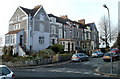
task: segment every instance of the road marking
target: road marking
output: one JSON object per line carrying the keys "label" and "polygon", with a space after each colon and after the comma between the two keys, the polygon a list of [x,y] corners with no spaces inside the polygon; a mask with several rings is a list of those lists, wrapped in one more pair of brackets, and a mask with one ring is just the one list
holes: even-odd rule
{"label": "road marking", "polygon": [[73,72],[75,71],[65,71],[69,73]]}
{"label": "road marking", "polygon": [[102,74],[95,73],[92,75],[100,75]]}
{"label": "road marking", "polygon": [[83,74],[92,74],[89,72],[83,72]]}
{"label": "road marking", "polygon": [[81,72],[73,72],[76,73],[83,73]]}
{"label": "road marking", "polygon": [[90,64],[90,62],[84,62],[84,64]]}

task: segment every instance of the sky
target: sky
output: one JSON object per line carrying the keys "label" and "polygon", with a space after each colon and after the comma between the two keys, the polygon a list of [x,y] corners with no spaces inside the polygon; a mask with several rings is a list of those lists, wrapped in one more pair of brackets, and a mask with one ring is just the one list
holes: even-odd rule
{"label": "sky", "polygon": [[9,21],[12,16],[16,10],[18,6],[19,7],[20,6],[31,9],[35,7],[33,6],[39,5],[43,5],[44,8],[47,14],[51,13],[57,16],[67,15],[69,19],[74,20],[72,21],[77,21],[81,19],[85,19],[87,24],[88,23],[95,22],[95,23],[98,28],[98,24],[99,22],[101,17],[105,15],[108,16],[107,11],[107,9],[103,7],[103,4],[106,4],[110,11],[110,18],[113,23],[113,24],[117,25],[118,15],[118,3],[120,0],[2,0],[0,3],[0,26],[1,24],[0,32],[0,36],[4,36],[8,31]]}

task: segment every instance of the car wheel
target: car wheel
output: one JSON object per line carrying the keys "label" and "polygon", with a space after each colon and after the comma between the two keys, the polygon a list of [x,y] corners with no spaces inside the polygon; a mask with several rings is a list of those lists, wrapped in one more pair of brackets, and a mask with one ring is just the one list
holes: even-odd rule
{"label": "car wheel", "polygon": [[82,62],[81,58],[79,61]]}
{"label": "car wheel", "polygon": [[86,58],[86,61],[90,60],[88,59],[90,58]]}

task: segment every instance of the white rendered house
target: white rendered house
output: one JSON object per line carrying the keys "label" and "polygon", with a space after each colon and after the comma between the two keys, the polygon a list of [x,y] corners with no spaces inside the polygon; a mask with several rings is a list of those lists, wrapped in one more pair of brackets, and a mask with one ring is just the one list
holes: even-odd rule
{"label": "white rendered house", "polygon": [[15,12],[11,18],[9,22],[9,30],[7,34],[5,34],[5,46],[13,46],[13,53],[19,53],[19,56],[21,56],[25,55],[25,52],[23,51],[29,51],[36,52],[47,48],[50,44],[50,29],[49,18],[44,9],[42,5],[37,5],[39,6],[36,6],[32,9],[22,8],[24,7],[18,7]]}

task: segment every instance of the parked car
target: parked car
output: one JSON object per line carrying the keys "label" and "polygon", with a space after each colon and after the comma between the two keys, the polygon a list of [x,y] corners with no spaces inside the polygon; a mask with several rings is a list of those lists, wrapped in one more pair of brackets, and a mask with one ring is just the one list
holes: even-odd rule
{"label": "parked car", "polygon": [[82,61],[89,60],[89,59],[88,55],[87,55],[83,53],[76,53],[78,54],[73,54],[71,60],[74,61]]}
{"label": "parked car", "polygon": [[15,77],[14,73],[5,65],[0,65],[0,79],[14,79]]}
{"label": "parked car", "polygon": [[114,48],[110,51],[113,53],[117,53],[116,54],[120,55],[120,49]]}
{"label": "parked car", "polygon": [[92,56],[90,57],[101,57],[105,54],[103,52],[99,51],[94,51],[96,52],[92,52]]}
{"label": "parked car", "polygon": [[109,52],[110,53],[105,53],[103,57],[103,60],[106,61],[111,61],[112,58],[112,61],[119,60],[119,56],[115,53]]}

